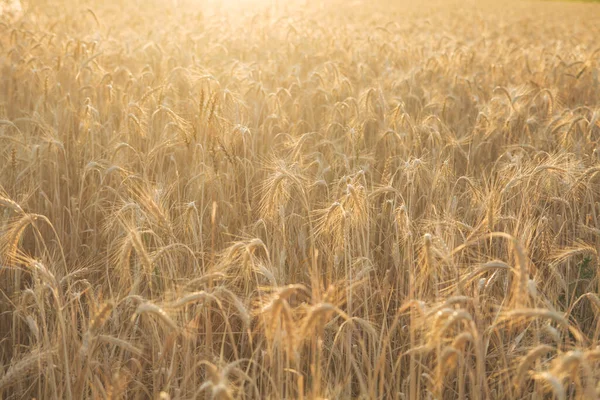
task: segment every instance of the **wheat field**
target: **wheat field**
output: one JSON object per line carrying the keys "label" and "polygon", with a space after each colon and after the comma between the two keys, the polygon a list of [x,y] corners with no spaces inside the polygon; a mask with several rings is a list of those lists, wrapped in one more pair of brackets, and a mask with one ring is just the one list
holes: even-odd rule
{"label": "wheat field", "polygon": [[422,1],[352,0],[286,1],[33,0],[0,15],[0,399],[588,399],[600,399],[600,5],[569,2]]}

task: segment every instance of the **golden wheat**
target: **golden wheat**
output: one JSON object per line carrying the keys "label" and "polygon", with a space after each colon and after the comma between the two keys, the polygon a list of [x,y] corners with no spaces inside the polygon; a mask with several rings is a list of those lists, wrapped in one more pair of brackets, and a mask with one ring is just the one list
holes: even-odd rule
{"label": "golden wheat", "polygon": [[323,398],[481,399],[600,398],[600,47],[600,6],[571,2],[495,2],[491,0],[357,1],[177,0],[170,1],[0,0],[0,398],[318,399]]}

